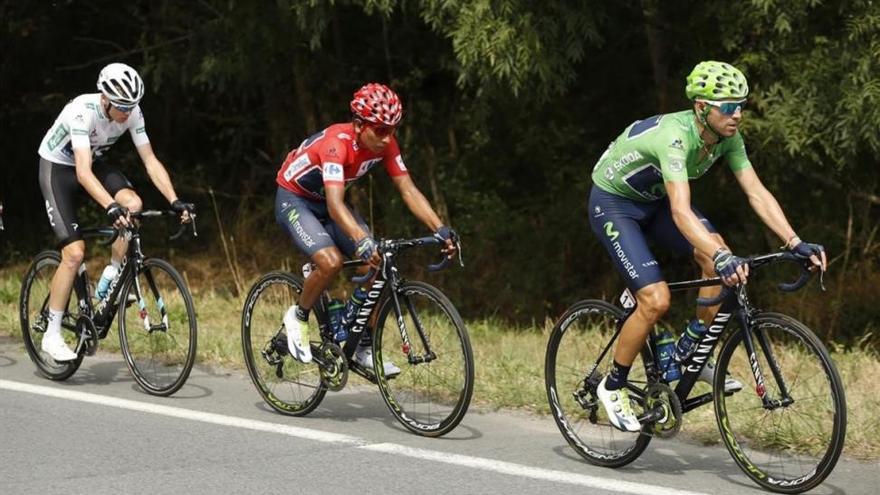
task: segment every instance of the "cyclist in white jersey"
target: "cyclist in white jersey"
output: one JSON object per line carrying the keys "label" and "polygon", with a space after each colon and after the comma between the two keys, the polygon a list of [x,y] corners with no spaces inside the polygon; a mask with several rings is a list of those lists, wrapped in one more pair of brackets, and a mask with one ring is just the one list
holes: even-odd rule
{"label": "cyclist in white jersey", "polygon": [[[83,189],[103,208],[116,227],[130,225],[129,212],[141,211],[142,203],[129,181],[118,171],[99,162],[102,154],[128,131],[154,185],[171,204],[174,210],[180,212],[184,221],[188,221],[194,206],[181,201],[176,194],[166,169],[154,154],[145,130],[144,117],[138,104],[144,94],[144,84],[137,72],[127,64],[114,63],[102,68],[97,81],[98,93],[79,95],[66,105],[39,145],[39,180],[49,221],[59,242],[62,260],[52,279],[50,290],[48,326],[40,347],[56,361],[74,360],[77,356],[65,343],[61,333],[61,319],[78,270],[84,258],[85,249],[76,215],[76,195]],[[127,248],[127,241],[121,237],[112,246],[111,264],[118,270]]]}

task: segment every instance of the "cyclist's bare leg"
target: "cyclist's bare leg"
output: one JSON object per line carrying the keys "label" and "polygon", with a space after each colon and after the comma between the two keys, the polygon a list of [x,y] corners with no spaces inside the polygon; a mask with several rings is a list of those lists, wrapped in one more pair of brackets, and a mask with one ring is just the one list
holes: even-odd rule
{"label": "cyclist's bare leg", "polygon": [[342,254],[338,248],[334,247],[328,247],[318,251],[312,256],[311,260],[315,267],[312,272],[305,280],[302,293],[300,296],[299,304],[300,308],[307,310],[311,309],[320,296],[321,292],[329,286],[341,270],[343,261]]}
{"label": "cyclist's bare leg", "polygon": [[61,251],[62,258],[61,262],[56,270],[51,282],[49,302],[49,309],[56,311],[64,311],[67,306],[70,293],[79,267],[83,261],[85,252],[85,243],[82,239],[70,243],[63,247]]}
{"label": "cyclist's bare leg", "polygon": [[614,360],[621,365],[630,366],[645,344],[646,338],[652,330],[654,325],[668,310],[670,303],[670,292],[666,282],[660,281],[641,288],[636,293],[637,305],[635,311],[628,317],[623,326],[614,355]]}
{"label": "cyclist's bare leg", "polygon": [[[694,250],[694,258],[700,269],[702,278],[711,278],[716,276],[712,259],[706,255]],[[714,318],[720,308],[720,304],[718,305],[709,307],[701,306],[697,306],[696,314],[698,318],[709,324]],[[713,298],[720,294],[722,286],[714,286],[710,287],[701,287],[698,292],[699,297],[706,298]],[[728,247],[720,234],[709,234],[726,248]]]}
{"label": "cyclist's bare leg", "polygon": [[[131,189],[125,188],[116,193],[114,200],[122,206],[128,209],[132,213],[138,212],[142,210],[142,202],[138,195]],[[113,244],[111,248],[111,257],[112,261],[120,264],[126,253],[128,245],[128,241],[121,235]]]}

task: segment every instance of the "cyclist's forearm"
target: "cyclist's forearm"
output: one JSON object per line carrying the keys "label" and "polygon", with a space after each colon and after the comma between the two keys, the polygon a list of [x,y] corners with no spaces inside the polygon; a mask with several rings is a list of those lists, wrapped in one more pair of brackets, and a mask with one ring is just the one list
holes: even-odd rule
{"label": "cyclist's forearm", "polygon": [[796,234],[786,218],[778,202],[772,194],[765,188],[761,187],[760,189],[752,192],[748,195],[750,204],[756,213],[767,227],[771,229],[783,242],[787,242],[797,235]]}
{"label": "cyclist's forearm", "polygon": [[713,257],[717,250],[724,247],[722,244],[717,241],[690,208],[678,210],[673,209],[672,214],[673,221],[679,230],[695,249],[709,257]]}
{"label": "cyclist's forearm", "polygon": [[175,191],[167,170],[161,162],[154,156],[145,160],[145,167],[149,177],[155,186],[166,199],[170,203],[174,202],[178,197]]}
{"label": "cyclist's forearm", "polygon": [[425,225],[433,232],[434,232],[444,224],[423,194],[417,188],[412,188],[401,192],[402,197],[409,210]]}
{"label": "cyclist's forearm", "polygon": [[332,201],[328,198],[327,202],[329,215],[334,222],[342,228],[343,232],[356,242],[364,237],[368,234],[363,230],[350,211],[341,201],[337,203]]}
{"label": "cyclist's forearm", "polygon": [[92,170],[91,151],[87,150],[75,149],[75,165],[77,180],[91,197],[104,209],[109,205],[114,202],[114,198],[109,194],[94,174]]}

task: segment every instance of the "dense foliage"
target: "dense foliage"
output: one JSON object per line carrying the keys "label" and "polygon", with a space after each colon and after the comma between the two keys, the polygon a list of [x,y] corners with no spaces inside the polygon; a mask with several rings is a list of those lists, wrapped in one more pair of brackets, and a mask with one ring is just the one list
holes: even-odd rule
{"label": "dense foliage", "polygon": [[[93,91],[96,74],[104,63],[122,60],[140,69],[149,87],[143,106],[151,139],[183,197],[195,199],[203,211],[202,237],[183,249],[194,256],[205,247],[219,254],[219,227],[232,236],[246,273],[277,266],[280,258],[293,257],[272,217],[273,179],[283,155],[311,132],[347,117],[347,98],[365,80],[388,81],[403,97],[407,114],[399,138],[415,181],[464,237],[467,269],[443,275],[442,283],[467,313],[525,320],[556,316],[564,306],[586,295],[612,297],[622,285],[589,231],[585,214],[590,169],[603,149],[631,120],[686,107],[683,78],[698,60],[715,59],[736,63],[748,76],[752,90],[744,134],[755,167],[803,238],[826,244],[833,261],[825,296],[812,288],[792,297],[777,294],[770,278],[755,285],[769,306],[792,311],[829,338],[856,338],[880,328],[880,174],[880,3],[875,0],[758,0],[731,2],[459,0],[231,0],[110,2],[104,1],[19,1],[2,3],[2,135],[5,156],[0,172],[7,231],[0,239],[2,261],[20,261],[51,241],[37,185],[37,144],[65,102],[74,95]],[[760,224],[725,167],[720,166],[693,186],[695,201],[739,252],[767,252],[781,243]],[[380,234],[398,236],[422,232],[380,172],[349,193]],[[110,156],[140,185],[143,196],[158,202],[128,142],[113,148]],[[692,267],[663,258],[670,278],[693,275]],[[208,189],[215,191],[218,223]]]}

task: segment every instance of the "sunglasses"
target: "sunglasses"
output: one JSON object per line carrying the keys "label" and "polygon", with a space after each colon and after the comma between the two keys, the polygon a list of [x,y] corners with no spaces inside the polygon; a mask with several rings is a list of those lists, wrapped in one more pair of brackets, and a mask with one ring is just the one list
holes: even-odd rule
{"label": "sunglasses", "polygon": [[377,125],[369,125],[375,135],[380,138],[384,138],[391,135],[395,134],[397,130],[397,126]]}
{"label": "sunglasses", "polygon": [[125,113],[129,113],[133,110],[136,105],[124,106],[126,105],[120,105],[110,102],[111,106],[121,112]]}
{"label": "sunglasses", "polygon": [[727,102],[720,102],[708,100],[697,100],[707,104],[714,107],[718,108],[721,113],[727,116],[733,116],[737,111],[741,111],[745,108],[746,101],[744,98],[743,100]]}

